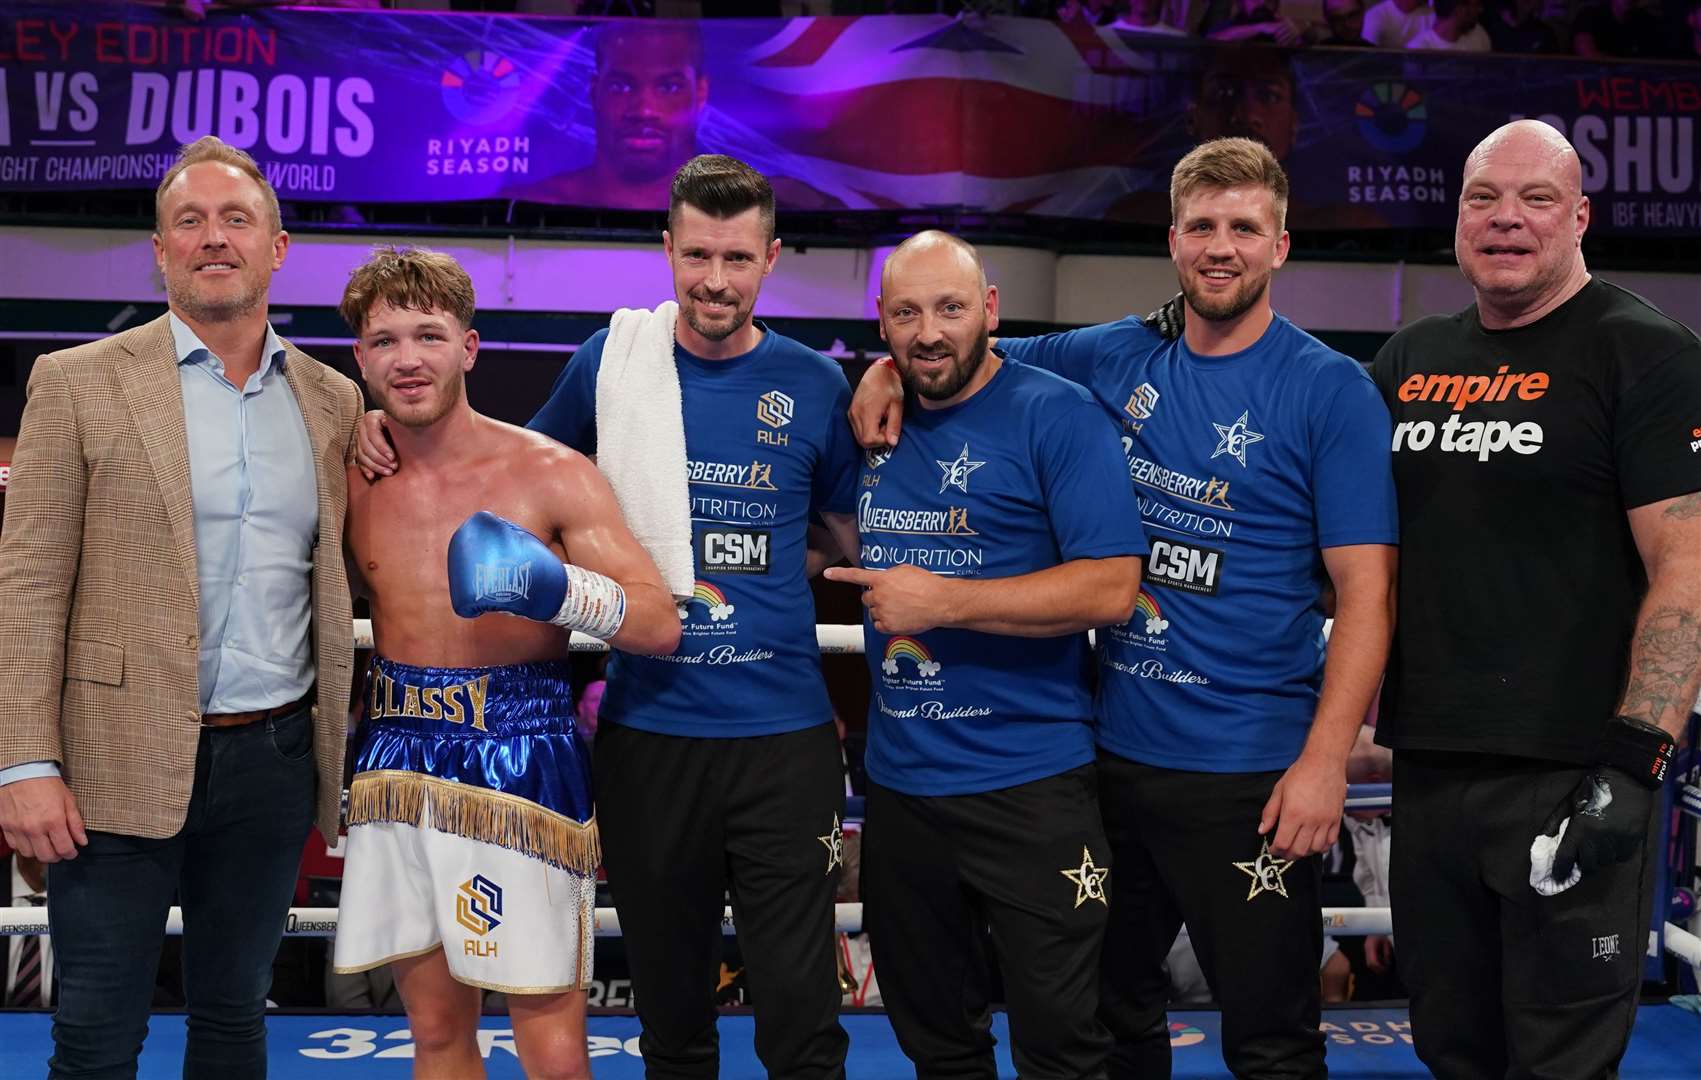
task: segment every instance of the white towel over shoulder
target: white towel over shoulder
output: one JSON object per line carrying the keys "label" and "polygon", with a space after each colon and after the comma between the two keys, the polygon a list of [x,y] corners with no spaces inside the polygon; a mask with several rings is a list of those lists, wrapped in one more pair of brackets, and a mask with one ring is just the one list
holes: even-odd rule
{"label": "white towel over shoulder", "polygon": [[675,301],[666,301],[653,310],[623,308],[614,313],[603,350],[596,388],[597,464],[613,489],[629,528],[657,565],[667,588],[679,602],[687,600],[694,590],[694,560],[681,394],[674,352]]}

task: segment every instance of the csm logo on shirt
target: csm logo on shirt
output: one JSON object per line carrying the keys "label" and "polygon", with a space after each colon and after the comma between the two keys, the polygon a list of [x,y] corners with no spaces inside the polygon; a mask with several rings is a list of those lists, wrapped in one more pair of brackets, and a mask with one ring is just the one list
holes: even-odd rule
{"label": "csm logo on shirt", "polygon": [[1151,552],[1145,565],[1144,579],[1152,584],[1205,595],[1217,595],[1226,553],[1220,550],[1165,540],[1154,540],[1151,544]]}
{"label": "csm logo on shirt", "polygon": [[698,542],[697,563],[704,573],[768,574],[770,565],[770,532],[766,530],[727,530],[707,530],[700,534]]}

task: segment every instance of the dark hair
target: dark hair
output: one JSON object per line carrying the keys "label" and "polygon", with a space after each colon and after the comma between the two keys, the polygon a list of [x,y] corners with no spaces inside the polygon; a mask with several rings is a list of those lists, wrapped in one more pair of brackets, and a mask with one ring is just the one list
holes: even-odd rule
{"label": "dark hair", "polygon": [[592,42],[595,70],[600,74],[604,69],[608,52],[620,44],[630,41],[646,54],[670,56],[699,76],[702,72],[702,46],[700,33],[695,23],[622,20],[612,20],[599,24],[593,31]]}
{"label": "dark hair", "polygon": [[771,243],[775,235],[775,200],[772,187],[764,176],[743,162],[726,155],[705,154],[694,157],[685,163],[674,176],[671,187],[668,220],[670,230],[676,229],[681,206],[688,205],[712,217],[725,220],[753,209],[758,209],[766,240]]}
{"label": "dark hair", "polygon": [[473,283],[468,274],[452,256],[422,248],[381,245],[374,248],[370,258],[352,272],[338,311],[357,336],[362,333],[371,310],[380,302],[387,302],[396,308],[422,312],[438,309],[453,315],[464,329],[470,329],[475,310]]}
{"label": "dark hair", "polygon": [[1461,5],[1461,0],[1432,0],[1432,5],[1435,17],[1439,19],[1446,18],[1452,15]]}

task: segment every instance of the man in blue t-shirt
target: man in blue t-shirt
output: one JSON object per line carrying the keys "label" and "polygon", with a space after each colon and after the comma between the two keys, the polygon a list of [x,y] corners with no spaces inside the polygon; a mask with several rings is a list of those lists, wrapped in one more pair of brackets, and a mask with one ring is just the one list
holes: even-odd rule
{"label": "man in blue t-shirt", "polygon": [[999,303],[972,246],[931,230],[902,243],[883,267],[879,323],[909,392],[907,438],[893,450],[866,456],[857,497],[861,568],[829,569],[827,577],[864,585],[866,651],[873,682],[866,763],[869,784],[862,864],[865,921],[892,1027],[921,1077],[991,1075],[995,1071],[980,948],[988,929],[1000,960],[1018,1072],[1036,1080],[1102,1076],[1111,1036],[1097,1016],[1099,950],[1108,912],[1110,859],[1097,806],[1086,628],[1128,619],[1147,547],[1113,429],[1085,390],[1030,366],[1006,363],[987,346]]}
{"label": "man in blue t-shirt", "polygon": [[[665,246],[679,304],[674,349],[683,413],[696,578],[677,652],[662,658],[613,653],[593,756],[593,777],[605,867],[621,925],[642,1032],[640,1044],[649,1075],[713,1078],[719,1073],[714,974],[721,959],[724,898],[731,893],[756,1016],[756,1050],[771,1076],[842,1078],[848,1040],[836,1017],[840,998],[832,934],[844,803],[842,763],[816,647],[814,605],[806,574],[806,538],[812,514],[819,514],[845,550],[855,550],[853,507],[858,453],[844,419],[850,389],[838,364],[750,318],[762,282],[778,260],[773,191],[762,174],[728,156],[704,155],[690,160],[674,177]],[[596,390],[607,330],[582,345],[529,426],[586,454],[597,451]]]}
{"label": "man in blue t-shirt", "polygon": [[[1364,370],[1272,312],[1267,283],[1286,257],[1286,176],[1262,144],[1237,138],[1206,142],[1182,159],[1173,173],[1171,251],[1184,292],[1178,320],[1133,319],[1000,345],[1014,361],[1046,368],[1085,386],[1121,427],[1126,463],[1152,547],[1134,617],[1101,635],[1097,716],[1101,799],[1118,880],[1105,941],[1101,1013],[1117,1040],[1112,1075],[1168,1076],[1170,1057],[1162,960],[1184,922],[1224,1016],[1224,1059],[1237,1076],[1314,1076],[1324,1071],[1317,967],[1321,949],[1319,859],[1337,836],[1345,790],[1345,761],[1380,678],[1391,632],[1396,530],[1388,413]],[[1324,662],[1324,594],[1331,584],[1337,597],[1334,645]]]}

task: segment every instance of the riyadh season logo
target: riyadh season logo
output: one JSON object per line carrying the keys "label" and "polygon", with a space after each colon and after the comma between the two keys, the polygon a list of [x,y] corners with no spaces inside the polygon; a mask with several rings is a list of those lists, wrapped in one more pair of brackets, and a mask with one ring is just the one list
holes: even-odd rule
{"label": "riyadh season logo", "polygon": [[1427,131],[1428,115],[1424,96],[1418,89],[1401,82],[1377,82],[1366,87],[1359,96],[1353,109],[1356,125],[1361,135],[1372,147],[1385,153],[1403,155],[1417,149],[1424,141]]}
{"label": "riyadh season logo", "polygon": [[517,66],[506,57],[492,51],[473,49],[452,59],[443,69],[439,79],[441,98],[446,109],[457,119],[467,124],[484,127],[506,119],[519,103],[523,80]]}

